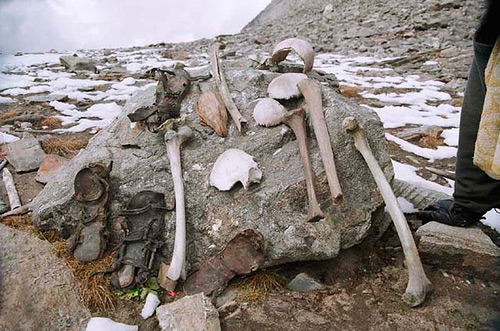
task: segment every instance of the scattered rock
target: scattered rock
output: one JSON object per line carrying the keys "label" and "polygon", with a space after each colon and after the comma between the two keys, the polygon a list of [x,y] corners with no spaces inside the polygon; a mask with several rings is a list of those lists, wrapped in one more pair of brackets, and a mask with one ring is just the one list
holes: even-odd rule
{"label": "scattered rock", "polygon": [[7,155],[7,159],[14,168],[17,173],[33,171],[38,169],[43,161],[44,157],[44,153],[39,144],[38,140],[32,136],[27,137],[22,139],[8,144],[6,147]]}
{"label": "scattered rock", "polygon": [[51,175],[61,166],[69,160],[58,155],[50,154],[45,154],[42,162],[38,170],[35,180],[43,184],[47,183]]}
{"label": "scattered rock", "polygon": [[403,139],[408,140],[418,140],[424,137],[429,137],[433,138],[438,139],[443,131],[443,127],[432,125],[430,126],[421,126],[414,128],[409,128],[405,129],[397,134],[397,136]]}
{"label": "scattered rock", "polygon": [[70,330],[79,331],[83,329],[90,318],[90,313],[81,302],[72,273],[65,262],[55,256],[52,245],[25,232],[12,229],[0,224],[0,268],[1,272],[0,293],[1,310],[0,319],[0,330]]}
{"label": "scattered rock", "polygon": [[61,56],[60,59],[61,64],[65,67],[67,71],[71,72],[88,71],[93,73],[97,73],[98,71],[94,63],[89,59],[84,57],[72,56]]}
{"label": "scattered rock", "polygon": [[453,227],[435,222],[431,222],[424,225],[417,230],[416,235],[420,238],[419,245],[419,251],[424,261],[430,264],[437,264],[440,266],[446,266],[452,269],[461,268],[467,273],[471,273],[477,277],[497,281],[500,279],[500,248],[494,244],[490,238],[478,228],[467,228]]}
{"label": "scattered rock", "polygon": [[24,101],[29,104],[40,103],[56,101],[60,101],[63,102],[68,100],[68,96],[67,95],[57,94],[49,94],[45,95],[36,95],[28,97],[25,98]]}
{"label": "scattered rock", "polygon": [[182,331],[193,330],[216,331],[220,330],[219,316],[217,311],[210,301],[205,295],[200,293],[200,294],[185,297],[175,302],[163,305],[157,308],[156,312],[160,327],[164,331]]}
{"label": "scattered rock", "polygon": [[287,284],[287,288],[293,291],[302,292],[309,292],[319,290],[321,290],[325,288],[325,286],[317,281],[306,273],[300,273],[291,281]]}

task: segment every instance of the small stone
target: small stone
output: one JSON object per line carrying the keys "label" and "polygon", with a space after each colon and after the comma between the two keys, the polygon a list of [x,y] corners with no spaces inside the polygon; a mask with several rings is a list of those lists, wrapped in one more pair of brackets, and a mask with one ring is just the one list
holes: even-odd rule
{"label": "small stone", "polygon": [[29,104],[56,101],[60,101],[62,102],[68,100],[68,96],[67,95],[57,94],[51,94],[47,95],[37,95],[25,98],[24,100]]}
{"label": "small stone", "polygon": [[46,154],[38,170],[35,180],[43,184],[46,184],[54,172],[58,169],[65,163],[69,160],[58,155],[50,154]]}
{"label": "small stone", "polygon": [[7,159],[12,166],[14,167],[16,172],[27,172],[37,170],[40,166],[43,161],[45,153],[44,153],[39,144],[37,139],[31,136],[22,139],[8,144],[6,149],[7,151]]}
{"label": "small stone", "polygon": [[178,331],[193,330],[216,331],[220,331],[220,325],[218,312],[207,297],[202,293],[185,297],[177,301],[158,307],[156,311],[157,317],[162,331]]}
{"label": "small stone", "polygon": [[291,281],[287,284],[287,288],[293,291],[302,292],[308,292],[312,291],[321,290],[325,288],[325,286],[317,281],[307,274],[305,273],[300,273]]}
{"label": "small stone", "polygon": [[420,238],[419,245],[419,251],[424,262],[430,264],[438,264],[442,267],[449,267],[455,269],[460,268],[467,273],[474,271],[478,277],[485,277],[489,280],[498,281],[500,278],[500,270],[497,263],[500,259],[500,248],[496,246],[488,236],[478,228],[467,228],[453,227],[435,222],[431,222],[424,225],[417,230],[416,235]]}

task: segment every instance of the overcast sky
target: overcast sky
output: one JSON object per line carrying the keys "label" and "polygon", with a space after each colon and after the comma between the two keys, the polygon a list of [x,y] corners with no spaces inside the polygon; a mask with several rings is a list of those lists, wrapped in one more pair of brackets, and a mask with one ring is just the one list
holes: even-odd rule
{"label": "overcast sky", "polygon": [[143,45],[165,41],[170,42],[189,41],[205,37],[210,38],[219,34],[236,33],[265,7],[271,0],[0,0],[0,52],[59,50],[74,50],[82,48],[98,48]]}

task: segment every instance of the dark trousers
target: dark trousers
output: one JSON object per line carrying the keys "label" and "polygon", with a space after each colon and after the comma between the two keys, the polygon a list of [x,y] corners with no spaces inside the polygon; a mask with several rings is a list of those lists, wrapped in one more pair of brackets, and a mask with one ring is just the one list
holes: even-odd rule
{"label": "dark trousers", "polygon": [[486,89],[485,80],[485,69],[494,45],[492,44],[479,43],[476,35],[474,46],[474,58],[472,64],[464,97],[461,116],[459,135],[459,141],[456,168],[456,177],[454,195],[455,203],[472,211],[483,214],[493,208],[500,208],[500,181],[493,179],[480,169],[473,164],[473,158],[476,139],[482,112]]}

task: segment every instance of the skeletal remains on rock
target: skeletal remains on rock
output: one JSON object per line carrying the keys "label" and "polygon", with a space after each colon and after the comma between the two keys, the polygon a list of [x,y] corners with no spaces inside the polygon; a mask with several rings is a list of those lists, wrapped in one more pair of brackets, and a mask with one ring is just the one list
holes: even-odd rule
{"label": "skeletal remains on rock", "polygon": [[309,206],[309,211],[307,217],[307,221],[312,222],[318,221],[324,218],[324,214],[321,209],[316,197],[314,182],[315,178],[310,159],[307,144],[305,121],[305,111],[301,108],[289,112],[278,102],[271,98],[266,98],[259,101],[255,107],[253,114],[254,118],[259,125],[268,126],[273,126],[283,123],[291,127],[296,136],[299,148],[300,156],[305,177]]}
{"label": "skeletal remains on rock", "polygon": [[239,149],[228,149],[218,157],[214,165],[209,179],[210,185],[215,187],[221,191],[228,191],[239,181],[245,189],[252,183],[259,183],[262,177],[262,172],[258,167],[252,156]]}
{"label": "skeletal remains on rock", "polygon": [[275,47],[272,54],[271,61],[270,59],[271,64],[277,64],[285,59],[292,50],[302,59],[304,63],[304,67],[303,72],[306,73],[312,70],[314,59],[315,53],[313,48],[311,44],[304,40],[297,38],[289,38],[278,43]]}
{"label": "skeletal remains on rock", "polygon": [[294,98],[300,97],[303,95],[298,88],[297,84],[301,81],[308,78],[308,76],[304,74],[298,73],[285,73],[273,79],[269,85],[267,90],[270,97],[276,99],[284,99],[286,100]]}
{"label": "skeletal remains on rock", "polygon": [[372,173],[373,177],[386,204],[387,209],[392,219],[399,237],[408,266],[409,280],[403,299],[406,304],[411,307],[415,307],[423,303],[427,295],[432,289],[432,285],[426,276],[413,238],[409,226],[393,192],[391,187],[373,154],[362,129],[355,118],[349,117],[344,120],[343,125],[344,129],[353,135],[355,147],[362,155]]}
{"label": "skeletal remains on rock", "polygon": [[166,132],[164,137],[170,161],[170,167],[174,188],[176,207],[176,222],[174,248],[172,255],[172,259],[168,270],[166,274],[172,285],[171,290],[173,290],[178,279],[181,277],[185,279],[186,273],[185,269],[186,249],[186,237],[185,214],[184,186],[182,176],[182,171],[180,153],[180,146],[194,135],[192,131],[188,126],[182,126],[177,131],[170,130]]}
{"label": "skeletal remains on rock", "polygon": [[342,196],[342,192],[335,165],[329,132],[327,127],[322,104],[322,93],[320,83],[311,79],[306,79],[299,82],[297,85],[304,97],[309,111],[309,116],[313,126],[325,171],[333,202],[339,200]]}

